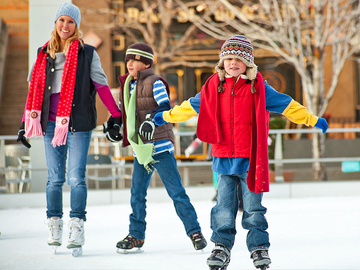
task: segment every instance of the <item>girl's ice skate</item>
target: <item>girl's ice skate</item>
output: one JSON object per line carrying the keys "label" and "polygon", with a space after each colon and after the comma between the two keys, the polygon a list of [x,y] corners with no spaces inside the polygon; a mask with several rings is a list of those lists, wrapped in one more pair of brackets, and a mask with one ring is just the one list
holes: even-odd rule
{"label": "girl's ice skate", "polygon": [[67,248],[71,249],[73,257],[77,257],[81,255],[82,255],[82,244],[83,246],[85,242],[84,235],[84,221],[83,219],[75,218],[71,218],[71,219],[69,223],[69,228],[70,232],[69,237]]}
{"label": "girl's ice skate", "polygon": [[[144,244],[144,240],[140,240],[130,235],[127,235],[124,239],[120,241],[116,244],[118,254],[119,253],[125,254],[130,253],[140,253],[144,251],[140,249],[143,245]],[[132,250],[135,246],[136,250]]]}
{"label": "girl's ice skate", "polygon": [[47,241],[48,245],[53,247],[53,251],[55,255],[57,247],[61,246],[62,242],[62,238],[63,220],[59,217],[52,217],[47,220],[48,230],[48,237]]}

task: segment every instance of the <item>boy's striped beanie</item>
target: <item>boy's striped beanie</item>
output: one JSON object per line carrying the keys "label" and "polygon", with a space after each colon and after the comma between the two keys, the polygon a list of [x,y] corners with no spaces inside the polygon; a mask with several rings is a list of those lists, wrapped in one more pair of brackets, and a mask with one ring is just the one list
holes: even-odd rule
{"label": "boy's striped beanie", "polygon": [[221,81],[223,81],[225,76],[225,72],[223,67],[224,59],[235,58],[240,60],[248,67],[246,73],[247,77],[251,80],[255,80],[257,72],[257,67],[254,63],[253,47],[251,43],[245,36],[239,35],[234,35],[223,43],[220,54],[220,59],[215,69],[218,73]]}
{"label": "boy's striped beanie", "polygon": [[150,64],[150,66],[152,66],[154,59],[154,55],[153,50],[148,44],[144,43],[134,43],[128,47],[127,52],[126,50],[125,62],[129,61],[131,59],[140,61],[147,65]]}

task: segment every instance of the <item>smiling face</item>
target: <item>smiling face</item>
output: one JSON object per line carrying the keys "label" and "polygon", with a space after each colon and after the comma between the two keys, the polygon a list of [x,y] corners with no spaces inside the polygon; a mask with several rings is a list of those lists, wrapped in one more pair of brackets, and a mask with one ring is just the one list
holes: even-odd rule
{"label": "smiling face", "polygon": [[247,67],[240,59],[234,58],[226,58],[228,59],[224,59],[224,68],[227,74],[235,78],[238,78],[241,74],[245,74]]}
{"label": "smiling face", "polygon": [[126,65],[130,75],[134,77],[135,78],[137,78],[137,74],[139,70],[140,71],[147,69],[150,65],[146,65],[146,64],[140,61],[135,60],[131,59],[127,61]]}
{"label": "smiling face", "polygon": [[65,15],[63,15],[59,17],[56,22],[56,29],[58,35],[59,35],[62,44],[65,44],[65,42],[69,37],[73,36],[75,32],[76,26],[75,20],[71,18],[72,17]]}

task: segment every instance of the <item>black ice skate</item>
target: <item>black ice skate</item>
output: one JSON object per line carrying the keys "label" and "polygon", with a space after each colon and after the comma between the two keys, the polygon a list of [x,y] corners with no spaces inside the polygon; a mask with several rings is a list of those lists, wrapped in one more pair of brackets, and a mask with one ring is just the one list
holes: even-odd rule
{"label": "black ice skate", "polygon": [[119,253],[129,253],[129,251],[135,247],[137,249],[131,252],[139,253],[137,252],[143,252],[140,248],[143,246],[144,242],[144,240],[140,240],[130,235],[128,235],[121,241],[119,241],[116,245],[118,254]]}
{"label": "black ice skate", "polygon": [[200,250],[204,249],[207,245],[207,242],[203,235],[201,231],[199,231],[194,233],[189,236],[192,242],[195,249],[196,250]]}
{"label": "black ice skate", "polygon": [[268,252],[268,250],[264,249],[260,249],[253,251],[250,256],[251,259],[253,259],[254,266],[257,268],[259,268],[262,270],[266,270],[271,262]]}
{"label": "black ice skate", "polygon": [[213,250],[210,256],[207,260],[207,263],[210,269],[211,270],[226,270],[228,265],[229,265],[230,259],[230,250],[224,246],[222,245],[217,244]]}

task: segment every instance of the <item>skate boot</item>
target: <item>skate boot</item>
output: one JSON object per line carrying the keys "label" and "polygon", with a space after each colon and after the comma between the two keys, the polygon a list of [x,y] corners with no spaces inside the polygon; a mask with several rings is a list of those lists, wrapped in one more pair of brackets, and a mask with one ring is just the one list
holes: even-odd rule
{"label": "skate boot", "polygon": [[123,253],[125,254],[130,252],[128,251],[134,248],[134,247],[138,249],[132,252],[138,253],[143,251],[140,248],[143,246],[144,242],[144,240],[140,240],[130,235],[127,235],[124,239],[120,241],[116,244],[118,254],[119,253]]}
{"label": "skate boot", "polygon": [[216,245],[212,251],[210,256],[207,260],[207,265],[209,266],[210,270],[226,270],[228,265],[229,265],[230,259],[231,253],[230,255],[230,250],[224,246],[220,244],[216,244]]}
{"label": "skate boot", "polygon": [[192,242],[195,249],[196,250],[200,250],[204,249],[207,245],[207,242],[203,235],[201,231],[199,231],[194,233],[189,236]]}
{"label": "skate boot", "polygon": [[61,246],[62,242],[62,238],[63,220],[59,217],[52,217],[47,220],[48,230],[48,237],[47,241],[48,245],[53,247],[54,255],[56,252],[57,247]]}
{"label": "skate boot", "polygon": [[82,246],[83,246],[85,242],[84,235],[84,220],[82,219],[77,218],[73,217],[70,221],[68,226],[70,231],[69,236],[67,248],[72,250],[72,255],[75,257],[82,255]]}
{"label": "skate boot", "polygon": [[266,270],[271,262],[267,249],[259,249],[257,250],[253,250],[255,251],[251,252],[250,258],[253,259],[254,266],[257,268],[259,268],[262,270]]}

